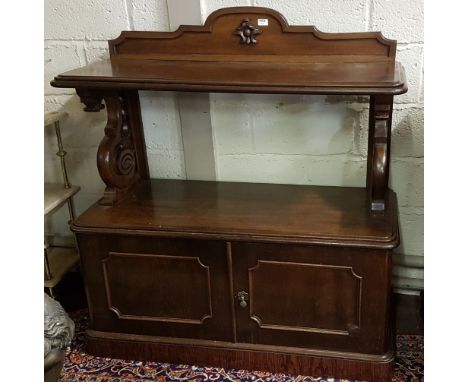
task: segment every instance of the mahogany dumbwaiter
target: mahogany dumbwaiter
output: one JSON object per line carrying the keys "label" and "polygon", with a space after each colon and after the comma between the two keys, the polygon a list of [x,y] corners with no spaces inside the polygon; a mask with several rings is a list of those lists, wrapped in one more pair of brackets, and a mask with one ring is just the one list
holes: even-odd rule
{"label": "mahogany dumbwaiter", "polygon": [[[289,26],[282,14],[267,8],[241,7],[220,9],[209,16],[203,26],[181,26],[176,32],[123,32],[117,39],[109,41],[110,58],[57,76],[52,82],[53,86],[75,88],[88,112],[97,112],[106,107],[108,120],[98,152],[98,170],[107,187],[102,198],[72,223],[79,246],[90,311],[88,351],[101,356],[164,361],[381,381],[391,380],[394,353],[390,302],[392,251],[399,243],[396,195],[388,187],[393,96],[407,92],[403,67],[395,61],[396,41],[386,39],[378,32],[354,33],[322,33],[312,26]],[[366,187],[359,188],[168,180],[150,179],[137,90],[216,92],[358,95],[370,97],[368,161]]]}

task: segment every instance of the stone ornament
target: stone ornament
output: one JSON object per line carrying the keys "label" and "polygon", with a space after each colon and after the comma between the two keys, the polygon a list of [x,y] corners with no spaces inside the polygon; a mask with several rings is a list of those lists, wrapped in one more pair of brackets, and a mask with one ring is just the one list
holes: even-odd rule
{"label": "stone ornament", "polygon": [[69,346],[73,337],[75,326],[73,321],[69,317],[60,304],[46,294],[44,294],[44,356],[45,356],[54,349],[58,349],[62,350]]}

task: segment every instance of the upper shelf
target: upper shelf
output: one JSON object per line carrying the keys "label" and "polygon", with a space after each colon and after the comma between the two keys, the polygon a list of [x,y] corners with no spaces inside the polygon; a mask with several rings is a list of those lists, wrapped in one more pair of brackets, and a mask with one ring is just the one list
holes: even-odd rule
{"label": "upper shelf", "polygon": [[176,32],[123,32],[117,39],[109,41],[110,59],[67,72],[56,77],[51,84],[56,87],[95,88],[104,89],[135,89],[222,92],[321,94],[401,94],[407,91],[403,67],[395,61],[396,41],[385,39],[380,32],[352,33],[322,33],[313,26],[290,26],[281,14],[271,9],[252,7],[236,7],[218,10],[210,15],[203,26],[181,26]]}

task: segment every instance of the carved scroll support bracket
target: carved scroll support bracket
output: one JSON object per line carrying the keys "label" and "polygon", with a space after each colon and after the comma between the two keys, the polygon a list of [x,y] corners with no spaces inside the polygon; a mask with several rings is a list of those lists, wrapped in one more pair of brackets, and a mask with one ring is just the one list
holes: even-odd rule
{"label": "carved scroll support bracket", "polygon": [[101,205],[113,205],[119,202],[127,195],[129,190],[140,180],[137,163],[137,157],[132,132],[129,124],[128,113],[124,99],[118,93],[106,95],[104,98],[107,110],[108,121],[104,131],[105,135],[99,146],[97,156],[97,166],[101,177],[106,185],[104,195],[100,202]]}
{"label": "carved scroll support bracket", "polygon": [[97,156],[97,165],[99,173],[106,186],[103,196],[99,202],[102,205],[113,205],[118,203],[126,197],[131,189],[138,181],[149,178],[148,167],[137,92],[121,92],[113,91],[97,92],[86,89],[77,89],[77,92],[85,106],[84,110],[94,112],[101,110],[104,106],[103,99],[105,103],[107,112],[107,123],[104,130],[104,137],[99,146]]}
{"label": "carved scroll support bracket", "polygon": [[103,100],[103,96],[101,93],[90,90],[89,89],[77,88],[76,91],[81,101],[85,106],[83,110],[86,112],[98,112],[104,108]]}
{"label": "carved scroll support bracket", "polygon": [[367,187],[369,191],[371,210],[375,212],[385,210],[385,203],[388,186],[390,157],[391,129],[392,118],[393,96],[381,95],[376,96],[371,96],[370,103],[369,128],[367,175]]}

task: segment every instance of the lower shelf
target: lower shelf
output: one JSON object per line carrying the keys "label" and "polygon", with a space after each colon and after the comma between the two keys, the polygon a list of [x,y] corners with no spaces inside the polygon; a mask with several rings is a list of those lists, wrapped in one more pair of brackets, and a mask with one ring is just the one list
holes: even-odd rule
{"label": "lower shelf", "polygon": [[44,278],[44,286],[47,288],[53,288],[58,284],[65,274],[78,264],[79,260],[79,256],[75,248],[55,247],[49,247],[47,250],[49,266],[52,278],[48,279],[45,273]]}
{"label": "lower shelf", "polygon": [[106,332],[87,330],[87,352],[97,356],[117,358],[200,365],[229,368],[306,375],[325,378],[342,378],[383,382],[391,381],[393,372],[394,355],[393,346],[391,351],[383,355],[372,355],[359,353],[326,351],[310,349],[301,349],[277,346],[256,345],[214,341],[169,338]]}
{"label": "lower shelf", "polygon": [[181,237],[269,242],[290,242],[310,244],[320,244],[387,249],[392,249],[399,244],[396,194],[389,189],[386,212],[372,214],[369,210],[368,191],[364,188],[248,183],[154,179],[139,183],[127,198],[112,208],[96,203],[74,221],[71,229],[77,232],[108,233],[117,230],[149,236],[166,235]]}

